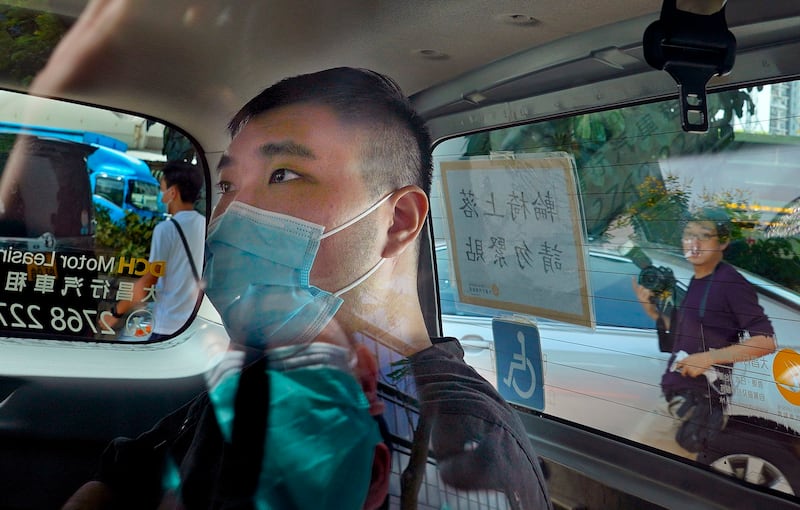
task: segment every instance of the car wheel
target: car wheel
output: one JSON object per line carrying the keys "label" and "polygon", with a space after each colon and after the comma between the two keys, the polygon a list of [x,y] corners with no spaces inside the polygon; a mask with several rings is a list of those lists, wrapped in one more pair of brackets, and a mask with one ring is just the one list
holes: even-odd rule
{"label": "car wheel", "polygon": [[788,441],[797,442],[797,438],[789,435],[789,441],[775,434],[756,433],[729,428],[720,433],[707,450],[699,455],[698,460],[721,472],[749,483],[793,495],[800,494],[800,459],[793,453],[795,449]]}

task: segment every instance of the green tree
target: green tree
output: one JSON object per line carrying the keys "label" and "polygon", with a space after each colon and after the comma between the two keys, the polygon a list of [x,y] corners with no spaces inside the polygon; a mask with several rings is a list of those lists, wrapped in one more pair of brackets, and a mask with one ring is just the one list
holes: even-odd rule
{"label": "green tree", "polygon": [[164,147],[163,145],[162,153],[167,157],[167,161],[179,161],[192,162],[195,157],[195,149],[190,140],[179,131],[174,129],[169,126],[165,126],[163,132]]}
{"label": "green tree", "polygon": [[[685,133],[680,128],[678,103],[674,100],[652,103],[570,117],[470,135],[464,157],[487,155],[494,151],[518,153],[536,153],[556,151],[565,151],[574,157],[584,210],[587,234],[592,238],[602,237],[615,219],[633,204],[648,199],[638,193],[647,190],[640,187],[647,181],[650,188],[662,179],[659,161],[672,155],[685,155],[715,152],[729,146],[734,139],[732,124],[734,116],[741,117],[745,109],[752,113],[755,107],[748,90],[733,90],[709,95],[710,130],[702,135]],[[672,213],[673,205],[664,204],[664,212]],[[667,199],[672,200],[677,196],[669,195]]]}
{"label": "green tree", "polygon": [[[717,192],[701,194],[699,207],[715,206],[725,210],[731,221],[730,243],[725,252],[725,260],[738,267],[764,277],[789,289],[800,291],[800,243],[797,237],[782,237],[766,235],[760,227],[760,216],[751,205],[748,192],[744,190],[725,190]],[[663,182],[647,179],[639,188],[639,200],[629,206],[620,222],[632,224],[641,241],[665,244],[676,248],[681,246],[681,229],[674,221],[687,218],[691,192],[690,185],[679,183],[674,176],[667,176]],[[660,220],[671,217],[675,218],[670,225]],[[664,229],[672,228],[672,236]]]}
{"label": "green tree", "polygon": [[733,238],[725,254],[726,260],[732,264],[765,277],[795,291],[800,292],[800,258],[798,254],[798,238],[780,238],[776,237],[762,238]]}
{"label": "green tree", "polygon": [[625,224],[628,220],[632,225],[640,241],[680,247],[682,231],[681,221],[685,220],[688,216],[690,192],[688,187],[682,187],[676,176],[671,176],[661,179],[651,176],[647,176],[637,189],[638,200],[629,205],[621,223]]}
{"label": "green tree", "polygon": [[142,219],[136,213],[127,212],[122,223],[115,223],[111,219],[107,208],[97,207],[95,211],[95,240],[97,248],[108,250],[118,256],[147,258],[154,228],[159,221],[155,218],[149,219]]}
{"label": "green tree", "polygon": [[0,75],[6,79],[10,79],[24,86],[29,85],[35,76],[45,65],[55,47],[71,25],[67,19],[51,13],[44,13],[26,8],[7,5],[0,7]]}

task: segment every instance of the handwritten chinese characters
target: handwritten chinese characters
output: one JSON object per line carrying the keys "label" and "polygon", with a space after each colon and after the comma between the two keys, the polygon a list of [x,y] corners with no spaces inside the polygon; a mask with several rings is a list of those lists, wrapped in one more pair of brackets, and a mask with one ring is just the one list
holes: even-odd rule
{"label": "handwritten chinese characters", "polygon": [[593,321],[587,286],[582,222],[572,158],[563,153],[549,153],[510,160],[462,160],[441,162],[443,194],[448,218],[449,241],[460,301],[558,319],[590,326]]}
{"label": "handwritten chinese characters", "polygon": [[[540,190],[532,203],[526,198],[524,192],[513,191],[503,199],[500,210],[493,190],[488,193],[489,199],[484,201],[485,209],[478,208],[475,193],[471,190],[461,189],[459,193],[462,203],[459,209],[466,219],[480,220],[481,214],[497,218],[507,218],[511,221],[518,223],[530,221],[547,221],[554,222],[559,210],[552,190],[545,191],[544,196]],[[562,252],[557,245],[546,241],[541,242],[535,254],[531,249],[524,238],[507,240],[504,236],[490,236],[488,240],[473,238],[469,236],[465,246],[467,259],[471,262],[486,262],[484,247],[486,244],[492,264],[500,268],[508,267],[509,261],[506,254],[507,246],[514,262],[522,269],[534,268],[534,256],[540,257],[541,267],[545,272],[554,272],[563,269],[560,257]]]}

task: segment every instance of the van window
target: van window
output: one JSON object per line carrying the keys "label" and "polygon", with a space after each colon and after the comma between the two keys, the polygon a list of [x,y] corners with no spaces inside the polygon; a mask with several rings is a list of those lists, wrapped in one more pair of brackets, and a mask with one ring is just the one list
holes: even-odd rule
{"label": "van window", "polygon": [[[147,342],[154,329],[154,308],[171,270],[166,261],[149,259],[154,228],[164,219],[156,173],[166,165],[162,152],[164,126],[148,119],[0,90],[4,118],[0,118],[0,335],[9,337],[110,342]],[[145,289],[143,299],[135,300],[136,284],[145,275],[156,276],[155,283]],[[117,311],[121,302],[136,303],[122,313]],[[202,255],[201,235],[193,248]],[[151,126],[147,136],[142,137],[142,126]],[[192,308],[197,297],[186,295]],[[128,151],[131,143],[137,143],[136,151]]]}
{"label": "van window", "polygon": [[154,184],[135,180],[131,182],[129,203],[139,209],[154,212],[159,212],[159,207],[160,191],[158,186]]}
{"label": "van window", "polygon": [[97,177],[94,190],[95,194],[110,201],[112,203],[121,207],[124,202],[124,182],[120,178]]}
{"label": "van window", "polygon": [[[677,317],[695,275],[696,256],[713,245],[724,250],[723,260],[745,279],[774,330],[778,349],[735,363],[732,370],[719,366],[727,425],[696,460],[729,474],[758,465],[760,483],[783,493],[800,494],[800,480],[792,457],[779,453],[795,444],[800,430],[800,402],[792,374],[800,364],[800,339],[795,335],[800,318],[800,248],[798,215],[800,158],[800,110],[785,97],[800,97],[800,82],[795,81],[709,94],[711,129],[705,134],[685,133],[680,127],[677,101],[661,101],[477,133],[441,142],[434,151],[435,173],[431,212],[436,243],[443,332],[471,346],[466,355],[515,404],[672,453],[671,448],[645,438],[640,429],[665,398],[661,380],[668,372],[672,354],[634,290],[636,285],[647,285],[664,318]],[[539,404],[513,387],[513,356],[520,348],[519,338],[496,337],[496,320],[510,320],[537,327],[544,375]],[[715,211],[725,216],[703,237],[683,230],[702,211]],[[758,335],[747,329],[747,319],[737,316],[731,326],[734,342]],[[679,425],[677,417],[660,416],[664,427]]]}

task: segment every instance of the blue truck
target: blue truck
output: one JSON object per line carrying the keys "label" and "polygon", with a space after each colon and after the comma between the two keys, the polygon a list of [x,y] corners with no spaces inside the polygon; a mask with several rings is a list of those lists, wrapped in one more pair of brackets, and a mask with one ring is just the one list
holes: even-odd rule
{"label": "blue truck", "polygon": [[133,212],[143,219],[148,219],[163,216],[166,211],[160,200],[159,182],[152,174],[149,167],[144,161],[126,154],[127,146],[123,141],[102,134],[85,131],[0,122],[0,133],[31,135],[41,139],[57,139],[90,146],[93,150],[86,159],[86,166],[89,176],[95,210],[99,207],[107,209],[112,221],[121,223],[126,213]]}

